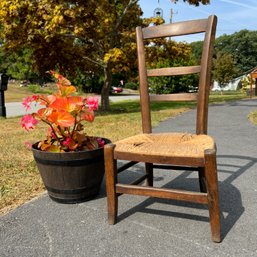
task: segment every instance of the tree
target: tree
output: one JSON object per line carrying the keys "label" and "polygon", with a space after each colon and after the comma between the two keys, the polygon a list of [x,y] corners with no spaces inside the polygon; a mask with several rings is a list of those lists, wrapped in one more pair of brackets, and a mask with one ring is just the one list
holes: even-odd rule
{"label": "tree", "polygon": [[[152,42],[148,45],[147,50],[146,58],[149,68],[156,68],[185,66],[189,66],[196,65],[195,61],[191,57],[191,48],[188,44],[169,40],[162,40],[162,42]],[[192,88],[196,88],[198,85],[198,75],[194,74],[183,76],[156,77],[149,78],[149,84],[153,92],[158,94],[167,93],[171,93],[188,92]]]}
{"label": "tree", "polygon": [[254,79],[251,79],[251,75],[249,73],[248,75],[242,78],[239,83],[241,83],[238,85],[241,85],[241,89],[245,92],[247,92],[247,89],[249,89],[251,84],[252,82],[252,84],[254,83]]}
{"label": "tree", "polygon": [[203,41],[197,41],[190,43],[190,44],[192,51],[192,58],[193,58],[199,63],[200,63],[200,59],[202,55]]}
{"label": "tree", "polygon": [[233,55],[233,58],[235,62],[235,66],[236,66],[238,70],[237,75],[240,75],[249,70],[257,66],[257,31],[242,30],[230,35],[223,35],[217,38],[215,45],[217,52],[226,53]]}
{"label": "tree", "polygon": [[233,55],[225,53],[223,54],[219,53],[217,56],[217,58],[214,62],[213,78],[217,81],[220,87],[222,88],[233,78],[237,71],[234,65]]}
{"label": "tree", "polygon": [[[98,1],[90,0],[86,1],[80,0],[76,1],[60,0],[56,1],[48,0],[16,0],[12,1],[4,0],[0,0],[0,23],[2,26],[2,36],[7,50],[14,51],[21,47],[28,47],[33,49],[33,58],[35,62],[34,68],[38,70],[42,75],[48,70],[58,67],[61,73],[65,75],[69,75],[79,70],[81,72],[86,71],[95,74],[100,74],[105,77],[101,92],[101,105],[104,110],[109,109],[109,92],[112,81],[112,74],[121,71],[129,71],[130,67],[135,65],[136,54],[135,35],[134,31],[136,26],[142,24],[141,16],[142,12],[138,4],[138,0],[104,0]],[[209,3],[209,0],[183,0],[186,2],[196,5]]]}
{"label": "tree", "polygon": [[38,74],[35,73],[32,68],[33,66],[33,61],[31,57],[32,52],[30,49],[26,48],[13,53],[4,53],[0,47],[0,70],[5,70],[10,77],[15,79],[22,80],[34,80],[38,78]]}
{"label": "tree", "polygon": [[[216,60],[217,55],[226,53],[233,56],[234,64],[236,68],[236,72],[233,76],[239,76],[257,66],[257,31],[242,30],[229,35],[225,34],[217,38],[215,41],[214,57]],[[193,58],[199,59],[202,49],[203,43],[204,42],[200,41],[190,43],[192,48]]]}

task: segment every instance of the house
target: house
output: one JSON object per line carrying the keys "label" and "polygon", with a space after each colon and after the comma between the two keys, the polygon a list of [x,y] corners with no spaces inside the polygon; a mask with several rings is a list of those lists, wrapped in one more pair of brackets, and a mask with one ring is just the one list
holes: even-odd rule
{"label": "house", "polygon": [[[231,90],[238,90],[242,88],[242,86],[240,82],[242,79],[247,78],[248,75],[251,75],[252,78],[257,78],[257,67],[253,68],[254,69],[249,70],[240,76],[231,80],[222,90],[226,91]],[[221,91],[221,87],[219,85],[217,81],[214,81],[212,89],[212,91]],[[255,88],[254,84],[253,87]]]}

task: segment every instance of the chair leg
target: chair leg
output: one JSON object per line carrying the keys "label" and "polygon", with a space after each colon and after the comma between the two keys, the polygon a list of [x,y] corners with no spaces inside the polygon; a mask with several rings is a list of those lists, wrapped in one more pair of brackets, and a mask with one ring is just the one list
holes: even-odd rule
{"label": "chair leg", "polygon": [[153,186],[153,164],[151,163],[145,163],[145,171],[148,176],[147,177],[146,182],[146,186]]}
{"label": "chair leg", "polygon": [[203,167],[199,167],[198,172],[199,180],[200,192],[206,193],[207,191],[206,185],[205,170]]}
{"label": "chair leg", "polygon": [[216,151],[214,150],[206,150],[205,153],[205,172],[207,187],[208,206],[209,210],[210,218],[210,223],[212,235],[212,240],[215,242],[220,242],[221,240],[220,223],[220,210],[219,205],[218,184],[217,172],[216,157]]}
{"label": "chair leg", "polygon": [[111,144],[107,144],[109,145],[105,145],[104,150],[105,165],[106,185],[107,199],[108,219],[108,223],[111,225],[115,224],[117,220],[118,206],[118,198],[116,193],[117,173],[117,162],[114,158],[114,151],[115,145]]}

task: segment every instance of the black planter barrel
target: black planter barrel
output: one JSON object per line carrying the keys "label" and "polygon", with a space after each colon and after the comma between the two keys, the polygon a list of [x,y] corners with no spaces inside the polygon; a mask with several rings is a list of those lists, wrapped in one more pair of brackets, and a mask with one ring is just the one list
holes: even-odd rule
{"label": "black planter barrel", "polygon": [[[47,152],[36,149],[35,145],[32,146],[33,155],[45,186],[51,199],[57,202],[66,203],[76,203],[92,199],[98,195],[104,174],[104,155],[103,148],[95,149],[97,150],[60,153]],[[110,143],[109,139],[104,139],[105,144]]]}

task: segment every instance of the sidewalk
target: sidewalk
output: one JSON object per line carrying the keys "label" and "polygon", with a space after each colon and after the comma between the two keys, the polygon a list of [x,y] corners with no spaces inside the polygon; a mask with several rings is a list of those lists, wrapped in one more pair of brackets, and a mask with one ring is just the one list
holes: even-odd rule
{"label": "sidewalk", "polygon": [[[209,106],[209,134],[216,139],[218,151],[218,167],[220,198],[222,217],[222,236],[223,240],[220,244],[212,243],[211,238],[207,208],[201,205],[182,203],[160,199],[152,199],[141,197],[125,195],[119,198],[119,221],[114,227],[107,224],[105,186],[103,183],[101,192],[97,199],[79,204],[71,205],[58,204],[49,199],[46,194],[22,206],[0,218],[0,257],[7,257],[130,257],[150,257],[195,257],[224,256],[253,257],[257,255],[257,128],[248,121],[247,117],[250,112],[257,109],[257,100],[253,99]],[[175,185],[179,187],[198,188],[198,179],[195,173],[163,170],[156,172],[154,184],[159,185]],[[194,111],[189,111],[174,119],[170,119],[161,123],[156,132],[172,130],[192,132],[188,127],[194,121],[193,116]],[[127,180],[141,170],[141,166],[137,165],[132,172],[123,174],[122,179]]]}
{"label": "sidewalk", "polygon": [[[22,103],[20,102],[11,102],[5,104],[6,108],[6,115],[8,118],[11,117],[19,116],[23,115],[27,113],[22,105]],[[132,95],[134,94],[129,95],[125,95],[119,94],[121,95],[116,94],[118,95],[113,95],[109,97],[109,98],[111,102],[115,102],[127,100],[135,100],[139,99],[139,95]],[[38,106],[31,105],[31,110],[28,112],[30,113],[35,112],[40,108],[39,104]],[[99,97],[99,103],[100,101],[100,95]]]}

